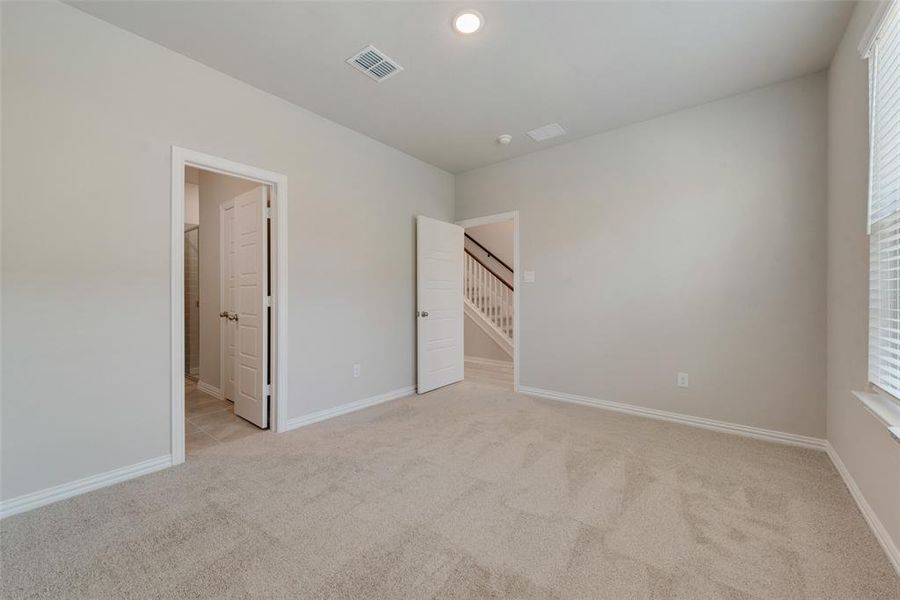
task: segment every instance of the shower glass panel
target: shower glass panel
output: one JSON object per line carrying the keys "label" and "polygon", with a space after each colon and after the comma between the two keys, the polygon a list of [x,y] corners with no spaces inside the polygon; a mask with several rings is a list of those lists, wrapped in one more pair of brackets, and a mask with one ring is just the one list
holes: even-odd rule
{"label": "shower glass panel", "polygon": [[199,279],[199,227],[196,226],[184,232],[184,274],[185,312],[184,316],[185,334],[184,339],[185,373],[191,378],[196,380],[199,376]]}

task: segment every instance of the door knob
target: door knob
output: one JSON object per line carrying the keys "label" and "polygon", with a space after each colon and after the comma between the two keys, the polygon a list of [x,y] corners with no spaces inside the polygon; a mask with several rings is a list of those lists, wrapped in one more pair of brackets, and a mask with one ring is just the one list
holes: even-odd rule
{"label": "door knob", "polygon": [[421,311],[420,315],[422,316],[420,317],[428,317],[429,313],[426,311]]}
{"label": "door knob", "polygon": [[229,318],[229,314],[227,311],[223,311],[219,313],[219,317]]}

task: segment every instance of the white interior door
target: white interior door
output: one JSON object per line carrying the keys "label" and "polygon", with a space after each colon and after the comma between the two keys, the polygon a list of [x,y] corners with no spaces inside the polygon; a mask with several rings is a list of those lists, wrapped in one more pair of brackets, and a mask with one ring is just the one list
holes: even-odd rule
{"label": "white interior door", "polygon": [[221,355],[220,366],[223,394],[226,399],[234,401],[237,327],[232,315],[236,315],[236,282],[234,228],[234,201],[230,200],[222,204],[220,212],[220,283],[221,287],[220,300],[220,330],[221,340],[220,349]]}
{"label": "white interior door", "polygon": [[234,413],[264,429],[268,426],[267,375],[267,325],[265,302],[268,284],[267,277],[267,242],[266,211],[268,190],[267,186],[261,186],[234,198],[234,246],[236,321],[234,395]]}
{"label": "white interior door", "polygon": [[463,274],[464,230],[459,226],[418,215],[417,223],[417,390],[419,394],[462,380],[464,376],[463,318]]}

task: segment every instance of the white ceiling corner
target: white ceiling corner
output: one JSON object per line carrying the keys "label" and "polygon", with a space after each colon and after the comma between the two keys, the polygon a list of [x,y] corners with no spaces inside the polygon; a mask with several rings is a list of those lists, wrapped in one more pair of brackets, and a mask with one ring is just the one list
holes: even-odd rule
{"label": "white ceiling corner", "polygon": [[[522,2],[306,2],[92,1],[72,3],[82,10],[442,168],[457,173],[690,106],[827,68],[853,9],[851,2]],[[378,83],[347,67],[345,60],[370,43],[404,66],[403,74]],[[451,29],[451,18],[462,8],[475,8],[484,15],[485,25],[479,33],[462,37]],[[555,121],[565,126],[566,135],[536,144],[524,132]],[[499,133],[513,134],[511,145],[495,143]]]}

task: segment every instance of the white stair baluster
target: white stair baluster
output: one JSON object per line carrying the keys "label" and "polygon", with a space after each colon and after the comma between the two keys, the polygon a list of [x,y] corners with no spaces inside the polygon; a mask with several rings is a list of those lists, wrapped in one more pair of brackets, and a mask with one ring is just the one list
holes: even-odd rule
{"label": "white stair baluster", "polygon": [[464,257],[464,296],[475,309],[480,312],[483,318],[511,342],[514,334],[513,328],[514,318],[514,294],[513,289],[486,267],[474,256],[467,252]]}
{"label": "white stair baluster", "polygon": [[499,289],[500,295],[499,327],[506,333],[505,327],[506,315],[506,293],[507,289],[505,285],[501,285]]}
{"label": "white stair baluster", "polygon": [[496,325],[496,302],[495,293],[496,279],[492,277],[489,280],[490,304],[490,321]]}
{"label": "white stair baluster", "polygon": [[498,282],[495,276],[494,278],[491,279],[491,294],[492,300],[491,315],[491,319],[494,324],[498,326],[498,318],[497,311],[498,307],[497,294],[497,288]]}
{"label": "white stair baluster", "polygon": [[483,313],[487,314],[487,304],[488,300],[485,292],[486,290],[487,278],[485,269],[480,264],[480,280],[479,293],[481,305],[481,309]]}
{"label": "white stair baluster", "polygon": [[472,288],[473,284],[473,274],[472,261],[471,257],[467,255],[467,267],[468,271],[467,278],[467,292],[470,302],[473,298]]}
{"label": "white stair baluster", "polygon": [[509,307],[508,303],[509,299],[509,288],[504,286],[503,299],[503,315],[502,326],[504,331],[508,336],[509,330],[508,324],[509,322]]}

